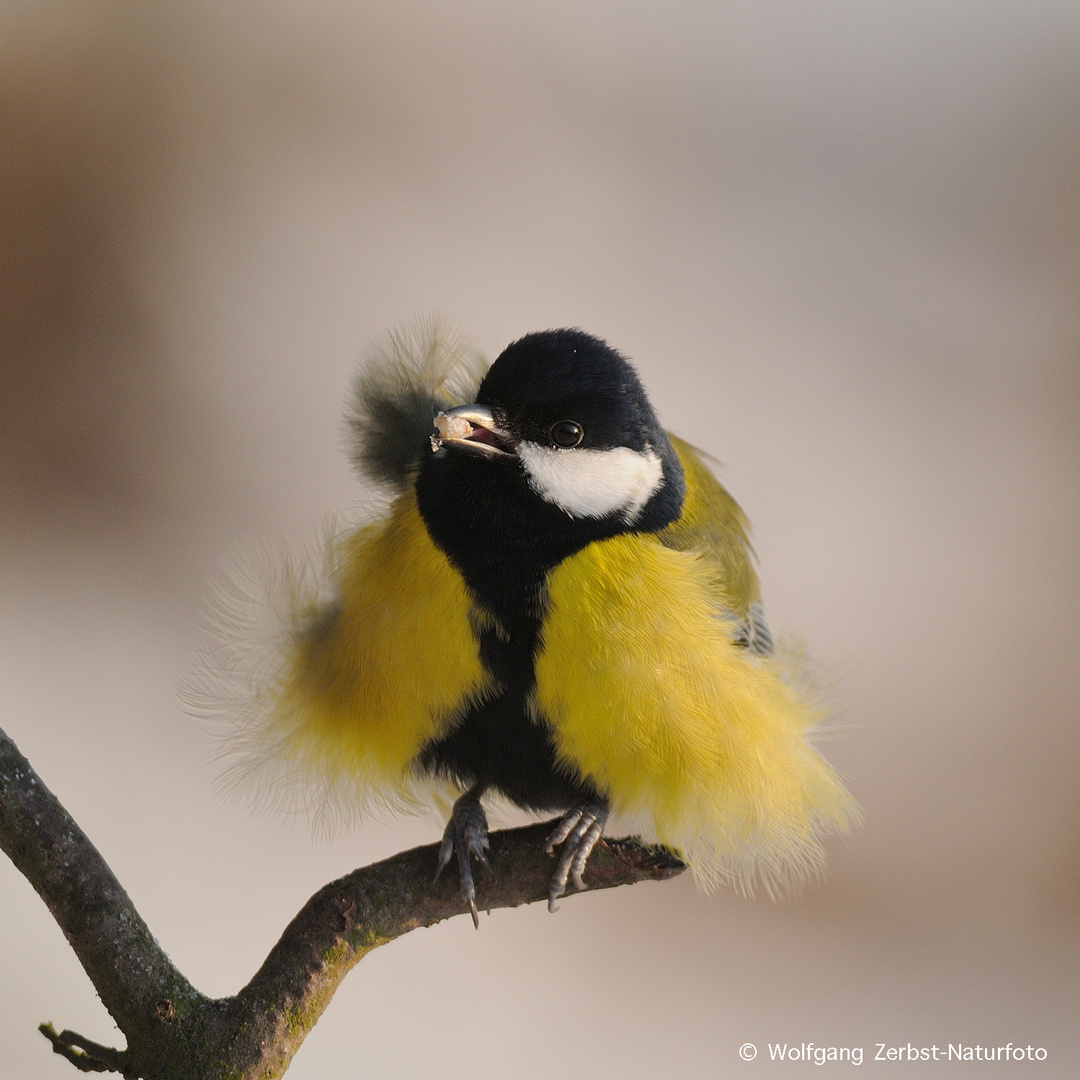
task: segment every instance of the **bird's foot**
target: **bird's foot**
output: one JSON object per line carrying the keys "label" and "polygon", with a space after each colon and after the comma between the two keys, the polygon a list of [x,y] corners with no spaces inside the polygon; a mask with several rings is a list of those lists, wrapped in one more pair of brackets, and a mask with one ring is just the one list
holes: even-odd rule
{"label": "bird's foot", "polygon": [[557,910],[555,902],[566,890],[569,878],[577,890],[588,889],[582,877],[588,858],[602,834],[608,815],[608,807],[602,803],[587,803],[572,808],[566,812],[558,825],[548,837],[546,850],[549,855],[555,855],[555,847],[563,844],[555,871],[550,881],[548,910],[553,913]]}
{"label": "bird's foot", "polygon": [[475,929],[479,927],[475,887],[470,857],[475,857],[482,866],[488,867],[487,850],[489,846],[487,819],[480,800],[483,788],[473,788],[458,798],[455,802],[443,836],[435,877],[436,881],[456,851],[458,859],[461,892],[469,906]]}

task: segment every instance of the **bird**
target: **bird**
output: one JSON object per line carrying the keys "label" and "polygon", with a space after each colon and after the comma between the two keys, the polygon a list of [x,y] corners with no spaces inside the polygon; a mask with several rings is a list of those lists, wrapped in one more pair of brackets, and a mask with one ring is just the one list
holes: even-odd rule
{"label": "bird", "polygon": [[232,780],[255,779],[265,793],[300,787],[321,804],[345,813],[386,806],[409,809],[452,798],[434,876],[456,859],[461,894],[477,926],[477,880],[489,847],[486,802],[500,799],[529,812],[559,815],[545,848],[554,858],[548,909],[571,887],[585,889],[588,860],[613,813],[684,861],[706,891],[724,882],[776,892],[819,871],[826,837],[857,821],[859,808],[812,741],[823,711],[791,655],[776,648],[764,615],[747,517],[715,475],[705,454],[663,429],[633,363],[605,341],[575,327],[528,333],[509,344],[490,366],[440,321],[429,320],[392,333],[376,346],[356,377],[347,416],[349,457],[375,497],[367,521],[331,532],[320,568],[286,565],[267,599],[223,601],[205,668],[225,669],[240,691],[204,710],[226,716]]}

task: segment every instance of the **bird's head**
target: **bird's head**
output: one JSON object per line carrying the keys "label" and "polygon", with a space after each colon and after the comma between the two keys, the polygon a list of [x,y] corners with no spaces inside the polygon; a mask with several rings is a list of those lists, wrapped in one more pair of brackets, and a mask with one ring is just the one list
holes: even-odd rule
{"label": "bird's head", "polygon": [[661,528],[679,516],[684,490],[682,468],[631,364],[603,341],[579,330],[566,329],[530,334],[508,346],[486,373],[474,403],[447,410],[436,418],[431,452],[421,466],[418,485],[421,510],[438,542],[459,562],[462,547],[506,548],[527,553],[550,565],[593,540],[631,530],[649,531]]}
{"label": "bird's head", "polygon": [[678,515],[683,487],[680,466],[632,365],[606,343],[579,330],[556,330],[531,334],[511,344],[492,365],[478,391],[476,403],[446,411],[437,418],[433,446],[434,454],[465,454],[484,459],[498,467],[515,469],[533,494],[574,519],[619,518],[627,527],[658,528]]}

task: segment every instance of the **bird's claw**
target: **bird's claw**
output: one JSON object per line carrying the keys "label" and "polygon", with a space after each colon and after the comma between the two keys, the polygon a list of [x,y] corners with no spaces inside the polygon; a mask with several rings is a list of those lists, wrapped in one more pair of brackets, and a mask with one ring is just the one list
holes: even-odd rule
{"label": "bird's claw", "polygon": [[545,849],[548,854],[554,856],[556,846],[563,844],[555,871],[550,881],[548,911],[556,912],[556,900],[565,893],[569,879],[577,890],[584,890],[588,887],[583,879],[583,873],[588,859],[601,836],[608,816],[607,806],[599,803],[587,803],[569,809],[548,838]]}
{"label": "bird's claw", "polygon": [[488,866],[487,850],[489,846],[487,819],[480,801],[480,793],[474,789],[463,795],[455,802],[442,839],[435,876],[436,881],[456,851],[458,857],[460,890],[469,907],[475,929],[479,927],[479,921],[471,859],[475,858],[484,868]]}

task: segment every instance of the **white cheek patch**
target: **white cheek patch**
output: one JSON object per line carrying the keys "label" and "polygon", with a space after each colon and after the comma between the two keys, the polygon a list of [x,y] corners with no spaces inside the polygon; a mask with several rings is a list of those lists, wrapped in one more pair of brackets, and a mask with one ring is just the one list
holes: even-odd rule
{"label": "white cheek patch", "polygon": [[624,447],[605,449],[557,449],[522,440],[518,447],[518,455],[524,466],[530,487],[545,500],[558,506],[573,518],[599,518],[620,511],[628,522],[633,522],[651,497],[663,484],[662,464],[657,454],[648,446],[643,453]]}

